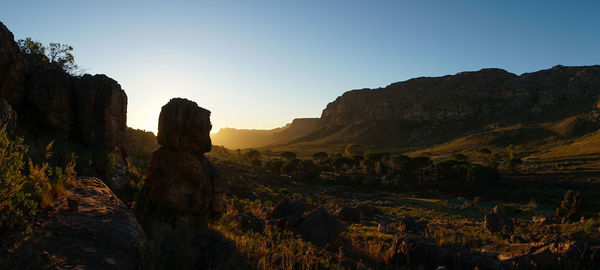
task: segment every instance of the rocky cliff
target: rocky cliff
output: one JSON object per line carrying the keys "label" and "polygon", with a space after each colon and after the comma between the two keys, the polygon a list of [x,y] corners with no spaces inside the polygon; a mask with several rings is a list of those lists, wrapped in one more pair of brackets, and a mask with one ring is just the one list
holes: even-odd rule
{"label": "rocky cliff", "polygon": [[600,66],[567,67],[563,66],[556,66],[550,69],[524,74],[519,76],[500,69],[484,69],[474,72],[466,72],[440,77],[422,77],[392,84],[384,88],[354,90],[345,93],[329,104],[323,111],[315,130],[300,141],[328,140],[333,141],[355,141],[374,144],[381,143],[404,146],[426,145],[443,141],[450,138],[461,136],[488,128],[519,123],[536,123],[561,119],[596,109],[600,95]]}
{"label": "rocky cliff", "polygon": [[30,132],[43,133],[63,134],[88,146],[110,149],[120,145],[125,137],[126,128],[127,96],[118,83],[104,75],[86,75],[79,77],[71,75],[49,63],[41,61],[39,57],[22,54],[14,40],[13,34],[0,22],[0,97],[6,100],[16,112],[22,124],[21,128],[26,129]]}

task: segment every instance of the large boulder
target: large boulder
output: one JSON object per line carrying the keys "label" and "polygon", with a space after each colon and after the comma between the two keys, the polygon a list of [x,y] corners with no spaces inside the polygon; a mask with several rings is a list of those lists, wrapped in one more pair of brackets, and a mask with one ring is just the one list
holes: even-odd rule
{"label": "large boulder", "polygon": [[320,206],[312,211],[298,223],[297,223],[295,231],[304,239],[311,242],[322,246],[330,242],[336,238],[346,229],[346,225]]}
{"label": "large boulder", "polygon": [[194,102],[186,99],[178,98],[173,98],[166,105],[162,107],[159,119],[159,125],[157,138],[160,145],[171,148],[175,150],[196,153],[201,153],[210,152],[212,145],[210,135],[210,131],[212,127],[210,120],[210,111],[200,107]]}
{"label": "large boulder", "polygon": [[0,21],[0,97],[6,99],[11,105],[15,106],[19,104],[23,96],[23,87],[25,66],[24,64],[23,57],[17,44],[15,43],[13,34],[8,30],[4,24]]}
{"label": "large boulder", "polygon": [[196,103],[185,99],[174,98],[162,108],[159,120],[158,143],[162,146],[153,153],[153,160],[147,175],[146,185],[149,191],[149,197],[152,203],[161,208],[180,214],[190,214],[203,217],[208,217],[218,215],[223,212],[223,191],[219,178],[218,172],[210,162],[203,154],[211,149],[209,133],[211,128],[209,111],[199,107]]}
{"label": "large boulder", "polygon": [[10,105],[5,99],[1,98],[0,99],[0,128],[6,126],[6,130],[7,134],[12,135],[14,135],[16,127],[17,114],[15,112]]}
{"label": "large boulder", "polygon": [[16,268],[23,269],[152,269],[151,257],[144,231],[129,210],[102,181],[96,178],[80,178],[76,183],[46,216],[40,216],[39,222],[33,225],[34,233],[29,241],[25,243],[9,259],[14,260]]}

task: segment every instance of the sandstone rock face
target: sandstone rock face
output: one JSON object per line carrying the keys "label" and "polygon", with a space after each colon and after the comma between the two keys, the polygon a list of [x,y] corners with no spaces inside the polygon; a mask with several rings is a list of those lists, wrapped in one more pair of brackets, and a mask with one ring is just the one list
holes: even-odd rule
{"label": "sandstone rock face", "polygon": [[68,74],[54,65],[40,61],[39,57],[32,55],[22,55],[12,33],[0,22],[0,98],[4,98],[29,126],[36,132],[47,132],[67,135],[88,145],[103,148],[112,149],[122,143],[125,137],[126,128],[127,96],[118,83],[104,75],[75,77]]}
{"label": "sandstone rock face", "polygon": [[45,129],[49,131],[69,135],[75,135],[76,131],[76,127],[75,123],[76,113],[74,106],[73,87],[74,78],[66,73],[47,63],[41,62],[34,57],[30,57],[26,56],[27,72],[24,86],[26,95],[22,106],[27,108],[23,116],[28,122],[36,124],[36,130],[41,130]]}
{"label": "sandstone rock face", "polygon": [[0,98],[0,128],[6,126],[6,130],[7,134],[12,135],[14,135],[16,127],[16,125],[17,115],[8,102],[4,99]]}
{"label": "sandstone rock face", "polygon": [[56,205],[53,211],[46,217],[41,218],[40,224],[33,228],[35,234],[29,242],[16,252],[15,261],[20,258],[20,269],[147,269],[152,269],[150,253],[147,245],[147,241],[143,230],[129,210],[102,181],[96,178],[80,178],[63,199],[63,203]]}
{"label": "sandstone rock face", "polygon": [[500,69],[485,69],[475,72],[464,72],[454,75],[418,78],[392,84],[384,88],[376,89],[365,89],[348,91],[329,104],[323,111],[315,131],[304,140],[316,140],[336,134],[340,135],[330,140],[343,138],[358,142],[381,144],[390,144],[425,145],[431,143],[440,143],[439,138],[450,138],[482,130],[491,125],[509,125],[517,123],[534,123],[561,119],[596,109],[600,90],[600,66],[567,67],[557,66],[551,69],[517,76]]}
{"label": "sandstone rock face", "polygon": [[209,151],[211,147],[209,135],[211,126],[209,117],[210,112],[202,108],[198,107],[196,103],[188,100],[178,98],[172,100],[162,108],[159,120],[158,141],[161,146],[153,155],[152,164],[147,175],[146,184],[148,188],[150,200],[159,207],[181,214],[190,214],[204,217],[208,217],[220,214],[223,210],[223,190],[220,184],[218,172],[206,157],[202,153]]}
{"label": "sandstone rock face", "polygon": [[199,107],[195,102],[179,98],[175,98],[162,107],[159,119],[159,128],[157,138],[160,145],[171,148],[175,150],[201,154],[210,151],[212,146],[209,133],[212,128],[210,121],[210,111]]}
{"label": "sandstone rock face", "polygon": [[19,104],[23,96],[23,90],[24,74],[25,68],[22,55],[18,46],[15,42],[13,34],[8,30],[4,24],[0,21],[0,97],[5,98],[11,105]]}
{"label": "sandstone rock face", "polygon": [[85,143],[90,144],[98,144],[111,148],[121,144],[125,138],[126,132],[127,96],[118,83],[105,75],[96,75],[92,76],[87,74],[82,77],[77,79],[74,86],[74,91],[76,102],[75,110],[77,117],[77,125],[79,134]]}

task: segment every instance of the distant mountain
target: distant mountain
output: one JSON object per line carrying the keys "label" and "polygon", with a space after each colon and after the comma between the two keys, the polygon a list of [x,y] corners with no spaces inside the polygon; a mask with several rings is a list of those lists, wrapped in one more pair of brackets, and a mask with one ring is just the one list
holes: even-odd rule
{"label": "distant mountain", "polygon": [[[259,147],[276,151],[288,150],[306,154],[322,150],[340,152],[347,143],[358,143],[373,151],[409,151],[453,142],[444,148],[456,152],[468,144],[474,147],[488,146],[501,147],[538,142],[550,138],[562,139],[578,137],[600,129],[599,111],[600,107],[600,66],[567,67],[558,65],[550,69],[516,75],[501,69],[484,69],[473,72],[466,72],[439,77],[423,77],[395,83],[383,88],[352,90],[345,93],[327,105],[318,119],[297,119],[286,127],[270,130],[249,130],[223,129],[213,136],[213,143],[231,148]],[[476,138],[479,143],[467,143]]]}
{"label": "distant mountain", "polygon": [[381,148],[426,146],[440,143],[479,132],[516,124],[533,124],[551,121],[557,121],[597,109],[600,101],[600,66],[590,66],[574,67],[556,66],[551,69],[525,74],[519,76],[500,69],[484,69],[474,72],[463,72],[453,75],[438,77],[425,77],[394,83],[384,88],[353,90],[345,93],[326,106],[312,133],[293,141],[292,143],[344,144],[350,142],[363,144]]}
{"label": "distant mountain", "polygon": [[220,129],[217,133],[211,135],[211,138],[214,145],[221,145],[231,149],[237,149],[263,147],[263,146],[281,144],[287,143],[295,139],[305,136],[311,132],[314,128],[318,118],[298,118],[282,127],[269,130],[246,129],[224,128]]}

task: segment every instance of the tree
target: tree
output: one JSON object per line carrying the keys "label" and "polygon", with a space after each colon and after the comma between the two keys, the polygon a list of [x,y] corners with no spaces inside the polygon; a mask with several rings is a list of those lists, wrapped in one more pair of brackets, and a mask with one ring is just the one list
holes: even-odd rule
{"label": "tree", "polygon": [[411,158],[405,155],[397,155],[392,158],[392,164],[395,175],[396,174],[400,172],[407,172],[407,163]]}
{"label": "tree", "polygon": [[265,166],[271,173],[275,173],[277,174],[281,173],[281,169],[282,167],[285,163],[284,161],[277,159],[273,159],[275,160],[270,160]]}
{"label": "tree", "polygon": [[61,69],[70,73],[78,71],[78,67],[75,63],[74,57],[72,53],[73,47],[69,45],[57,43],[50,43],[46,48],[46,54],[50,62],[60,67]]}
{"label": "tree", "polygon": [[281,157],[288,161],[291,160],[295,159],[297,157],[296,153],[291,152],[287,151],[282,153],[281,152]]}
{"label": "tree", "polygon": [[29,37],[25,39],[21,39],[17,41],[19,47],[22,52],[26,54],[38,55],[45,56],[45,48],[42,43],[37,41],[33,41],[32,38]]}
{"label": "tree", "polygon": [[361,156],[365,153],[364,152],[361,146],[357,144],[348,144],[345,149],[345,155],[348,157]]}
{"label": "tree", "polygon": [[313,159],[318,162],[317,163],[321,164],[328,158],[328,154],[325,152],[318,152],[313,154]]}
{"label": "tree", "polygon": [[298,168],[298,172],[300,176],[306,179],[314,179],[319,177],[320,171],[318,166],[311,160],[302,160],[299,164]]}
{"label": "tree", "polygon": [[574,220],[578,219],[581,215],[581,209],[584,203],[583,197],[579,192],[572,190],[568,190],[565,194],[561,203],[560,207],[556,209],[557,216],[565,218],[570,220]]}
{"label": "tree", "polygon": [[284,174],[289,176],[297,174],[298,168],[301,161],[300,159],[290,159],[292,160],[288,160],[281,168],[281,172]]}
{"label": "tree", "polygon": [[26,54],[37,55],[42,62],[48,62],[54,65],[60,69],[72,75],[78,75],[83,71],[75,63],[73,52],[73,47],[69,45],[57,43],[50,43],[45,47],[41,42],[35,41],[28,37],[29,38],[17,40],[17,42],[21,51]]}
{"label": "tree", "polygon": [[260,159],[261,155],[261,154],[258,150],[250,149],[249,151],[244,154],[244,158],[249,161],[252,162],[252,161]]}
{"label": "tree", "polygon": [[418,180],[418,184],[421,188],[423,186],[423,182],[426,168],[431,167],[432,163],[431,159],[428,157],[420,156],[421,157],[417,157],[410,159],[407,163],[407,168],[412,172],[417,174]]}

